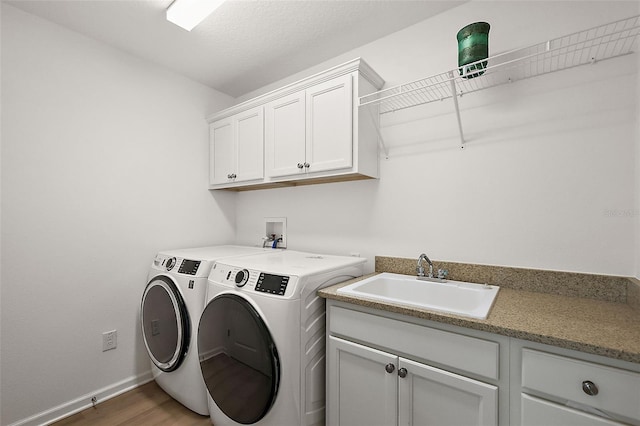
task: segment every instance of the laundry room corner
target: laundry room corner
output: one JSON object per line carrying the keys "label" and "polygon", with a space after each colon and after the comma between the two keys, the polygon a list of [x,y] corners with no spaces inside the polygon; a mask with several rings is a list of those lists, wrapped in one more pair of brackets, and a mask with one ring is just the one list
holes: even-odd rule
{"label": "laundry room corner", "polygon": [[[207,192],[205,188],[208,171],[208,128],[204,116],[232,104],[232,98],[165,69],[13,7],[2,2],[2,110],[1,325],[2,340],[1,425],[41,424],[91,405],[91,396],[97,396],[97,402],[152,377],[140,330],[140,303],[150,263],[159,249],[232,243],[235,238],[235,194]],[[102,333],[117,330],[117,348],[102,352]]]}

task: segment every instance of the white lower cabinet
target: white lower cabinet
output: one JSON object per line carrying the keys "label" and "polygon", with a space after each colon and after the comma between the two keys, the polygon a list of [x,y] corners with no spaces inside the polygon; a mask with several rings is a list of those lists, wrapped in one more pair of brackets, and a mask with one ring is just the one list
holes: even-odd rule
{"label": "white lower cabinet", "polygon": [[328,424],[338,426],[381,425],[497,425],[497,387],[372,348],[334,337],[329,337],[329,370],[334,377],[330,382],[330,415]]}
{"label": "white lower cabinet", "polygon": [[[328,424],[345,426],[366,425],[397,425],[398,399],[398,392],[396,368],[398,357],[388,353],[341,339],[329,336],[328,356],[329,370],[331,377],[329,381],[328,403],[329,409]],[[388,366],[394,366],[394,371],[388,372]]]}
{"label": "white lower cabinet", "polygon": [[602,364],[585,359],[585,355],[574,353],[565,354],[548,352],[549,348],[532,347],[529,343],[520,344],[515,341],[513,353],[519,365],[514,365],[521,373],[513,385],[514,400],[519,399],[520,421],[522,426],[616,425],[629,424],[640,425],[640,373]]}
{"label": "white lower cabinet", "polygon": [[497,425],[498,387],[440,369],[399,357],[399,409],[398,416],[400,425]]}
{"label": "white lower cabinet", "polygon": [[553,426],[640,425],[640,364],[437,322],[332,300],[327,300],[327,426],[387,426],[391,425],[438,426],[448,425]]}
{"label": "white lower cabinet", "polygon": [[[432,328],[336,307],[330,307],[327,361],[327,424],[333,426],[371,426],[408,425],[421,426],[498,425],[499,386],[465,376],[459,369],[495,376],[497,382],[499,354],[497,343]],[[448,370],[446,353],[451,353],[450,359],[454,372]],[[382,348],[385,344],[393,346],[397,351]]]}
{"label": "white lower cabinet", "polygon": [[521,394],[521,404],[522,426],[590,426],[613,425],[622,425],[623,423],[616,422],[605,418],[545,400],[533,397],[526,394]]}

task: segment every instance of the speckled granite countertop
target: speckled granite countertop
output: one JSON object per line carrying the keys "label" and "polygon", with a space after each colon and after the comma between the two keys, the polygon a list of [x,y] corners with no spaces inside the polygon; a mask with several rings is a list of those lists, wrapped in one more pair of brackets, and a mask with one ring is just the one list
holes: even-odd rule
{"label": "speckled granite countertop", "polygon": [[346,296],[335,292],[339,288],[372,275],[352,280],[323,289],[318,292],[321,297],[458,326],[479,330],[604,356],[640,364],[640,311],[625,303],[614,302],[578,297],[527,291],[502,286],[487,320],[476,320],[407,306],[377,302],[357,297]]}

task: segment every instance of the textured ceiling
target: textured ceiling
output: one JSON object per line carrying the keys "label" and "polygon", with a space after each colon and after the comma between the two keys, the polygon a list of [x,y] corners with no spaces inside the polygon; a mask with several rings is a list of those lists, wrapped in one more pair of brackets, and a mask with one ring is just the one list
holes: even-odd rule
{"label": "textured ceiling", "polygon": [[237,97],[324,61],[461,4],[464,1],[341,0],[229,0],[190,33],[166,21],[164,12],[173,0],[47,0],[41,1],[19,0],[5,2],[25,11],[41,17],[135,55],[162,65],[231,96]]}

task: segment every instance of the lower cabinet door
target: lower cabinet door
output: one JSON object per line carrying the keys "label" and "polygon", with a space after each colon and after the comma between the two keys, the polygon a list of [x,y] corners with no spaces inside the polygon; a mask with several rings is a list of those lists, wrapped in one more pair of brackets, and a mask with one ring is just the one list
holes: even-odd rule
{"label": "lower cabinet door", "polygon": [[498,387],[403,358],[399,358],[399,424],[419,426],[428,425],[440,426],[479,425],[486,426],[497,425],[498,419]]}
{"label": "lower cabinet door", "polygon": [[541,425],[550,426],[592,426],[615,425],[623,425],[620,423],[558,404],[532,397],[526,394],[521,394],[521,426],[537,426]]}
{"label": "lower cabinet door", "polygon": [[397,390],[397,369],[398,357],[388,353],[330,336],[329,341],[328,360],[327,425],[336,426],[392,426],[397,425],[397,403],[398,399]]}

